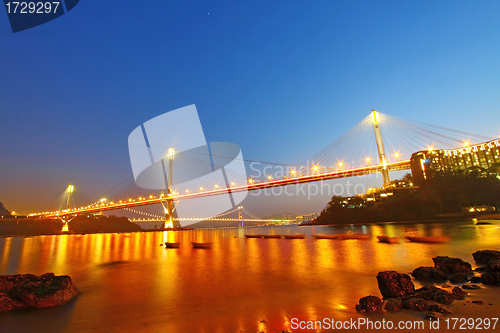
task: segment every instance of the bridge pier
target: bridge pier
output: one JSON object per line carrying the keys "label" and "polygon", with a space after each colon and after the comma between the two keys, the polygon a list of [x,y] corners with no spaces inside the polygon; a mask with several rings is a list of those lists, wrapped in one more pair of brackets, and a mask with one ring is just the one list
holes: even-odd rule
{"label": "bridge pier", "polygon": [[165,211],[165,217],[164,228],[176,228],[181,226],[179,221],[174,221],[175,214],[174,211],[174,203],[173,199],[167,199],[167,201],[166,208],[164,205]]}

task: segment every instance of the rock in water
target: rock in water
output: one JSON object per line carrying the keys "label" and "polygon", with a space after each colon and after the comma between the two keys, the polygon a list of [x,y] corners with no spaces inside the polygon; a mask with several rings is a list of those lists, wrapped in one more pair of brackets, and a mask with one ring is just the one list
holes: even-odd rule
{"label": "rock in water", "polygon": [[0,291],[8,292],[12,290],[14,288],[19,285],[21,285],[36,278],[37,278],[37,276],[32,274],[18,274],[16,275],[1,275],[0,278]]}
{"label": "rock in water", "polygon": [[427,309],[427,302],[423,299],[421,298],[411,297],[405,300],[404,301],[404,308],[415,311],[423,311]]}
{"label": "rock in water", "polygon": [[467,294],[462,288],[458,287],[454,287],[452,290],[452,296],[453,298],[458,300],[460,299],[464,299],[467,295]]}
{"label": "rock in water", "polygon": [[[43,308],[61,305],[69,301],[77,295],[78,291],[69,276],[56,276],[52,273],[48,273],[40,276],[26,274],[7,276],[0,276],[0,290],[2,292],[2,297],[0,301],[2,305],[1,309],[5,311],[22,307],[30,307]],[[6,297],[10,299],[10,306],[8,301]]]}
{"label": "rock in water", "polygon": [[473,255],[474,260],[479,264],[488,264],[490,261],[500,259],[500,251],[490,250],[483,250],[479,251],[476,251]]}
{"label": "rock in water", "polygon": [[441,281],[445,280],[447,279],[447,275],[445,273],[434,267],[425,267],[421,266],[413,271],[411,275],[417,280]]}
{"label": "rock in water", "polygon": [[486,271],[482,274],[481,279],[482,283],[487,285],[491,285],[500,286],[500,260],[494,259],[496,260],[491,260],[488,264],[486,268]]}
{"label": "rock in water", "polygon": [[448,314],[452,314],[453,312],[449,309],[443,305],[439,304],[430,304],[429,306],[428,304],[427,310],[430,311],[440,313]]}
{"label": "rock in water", "polygon": [[477,285],[473,284],[466,284],[462,286],[462,289],[472,290],[476,290],[481,289],[481,287]]}
{"label": "rock in water", "polygon": [[368,296],[364,297],[359,300],[359,304],[356,306],[356,310],[360,311],[361,312],[373,312],[380,311],[382,306],[382,301],[379,297],[375,296]]}
{"label": "rock in water", "polygon": [[458,258],[453,258],[446,256],[439,256],[433,259],[436,268],[448,274],[454,274],[458,273],[467,274],[472,274],[472,268],[470,264]]}
{"label": "rock in water", "polygon": [[447,305],[453,303],[453,295],[447,291],[433,286],[425,286],[415,291],[412,297],[422,298],[426,300],[430,300],[441,303]]}
{"label": "rock in water", "polygon": [[489,285],[500,286],[500,272],[488,271],[487,271],[481,276],[481,280],[483,284]]}
{"label": "rock in water", "polygon": [[482,283],[481,278],[480,276],[475,276],[470,279],[470,283],[474,283],[472,284],[478,283]]}
{"label": "rock in water", "polygon": [[403,300],[400,298],[388,298],[384,303],[382,308],[387,311],[398,311],[402,309],[403,307]]}
{"label": "rock in water", "polygon": [[486,269],[487,271],[496,272],[500,272],[500,260],[493,260],[489,262]]}
{"label": "rock in water", "polygon": [[399,296],[403,296],[411,294],[416,290],[410,276],[406,274],[401,274],[394,271],[384,271],[378,273],[377,278],[379,289],[384,298],[394,298]]}
{"label": "rock in water", "polygon": [[7,294],[3,292],[0,292],[0,312],[8,311],[10,310],[14,310],[27,307],[27,305],[21,302],[17,301],[13,299]]}
{"label": "rock in water", "polygon": [[469,282],[468,278],[466,275],[462,274],[455,274],[451,276],[450,275],[449,281],[454,284],[464,284]]}

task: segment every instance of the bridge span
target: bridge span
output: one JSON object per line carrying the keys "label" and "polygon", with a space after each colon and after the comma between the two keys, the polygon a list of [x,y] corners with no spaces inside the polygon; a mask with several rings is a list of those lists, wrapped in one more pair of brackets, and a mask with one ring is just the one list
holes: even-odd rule
{"label": "bridge span", "polygon": [[50,218],[57,218],[73,216],[79,214],[89,214],[141,206],[144,206],[164,203],[170,200],[185,200],[209,196],[219,195],[244,191],[252,191],[285,186],[328,180],[345,178],[372,174],[381,173],[385,170],[389,171],[410,170],[410,160],[404,160],[402,161],[387,163],[384,165],[375,165],[315,174],[303,176],[292,177],[262,182],[256,182],[250,179],[247,184],[209,190],[203,190],[182,194],[172,194],[167,195],[163,193],[159,196],[140,197],[136,199],[130,199],[106,202],[101,202],[96,204],[83,207],[65,209],[60,211],[35,213],[29,215]]}

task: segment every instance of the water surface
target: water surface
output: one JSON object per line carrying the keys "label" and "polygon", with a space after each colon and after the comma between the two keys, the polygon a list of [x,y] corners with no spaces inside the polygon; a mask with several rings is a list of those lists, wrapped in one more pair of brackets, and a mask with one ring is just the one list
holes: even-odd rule
{"label": "water surface", "polygon": [[[379,225],[332,227],[300,227],[296,226],[138,233],[43,236],[25,238],[13,237],[0,239],[0,274],[32,273],[37,274],[52,272],[70,276],[82,294],[67,305],[50,309],[19,311],[0,314],[0,332],[110,332],[133,331],[190,332],[280,332],[290,328],[290,318],[297,317],[307,321],[326,317],[339,319],[359,316],[353,309],[359,298],[370,294],[379,295],[375,276],[381,270],[394,270],[407,273],[420,266],[433,266],[432,257],[443,255],[458,257],[473,263],[472,252],[482,249],[500,249],[500,230],[498,225],[478,226],[469,221],[465,222],[387,224]],[[383,244],[377,242],[375,235],[403,236],[408,235],[450,235],[453,239],[447,244],[419,244],[403,241],[399,244]],[[310,238],[313,233],[342,233],[371,233],[371,240],[317,240]],[[244,233],[306,234],[306,239],[245,239]],[[190,241],[213,242],[213,248],[208,250],[191,248]],[[166,241],[182,243],[180,249],[166,249],[159,245]]]}

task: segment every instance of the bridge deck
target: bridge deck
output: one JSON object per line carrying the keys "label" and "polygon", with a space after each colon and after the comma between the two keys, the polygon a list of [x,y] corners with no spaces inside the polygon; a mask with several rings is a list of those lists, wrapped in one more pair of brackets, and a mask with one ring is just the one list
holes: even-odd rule
{"label": "bridge deck", "polygon": [[[164,196],[149,198],[137,199],[131,199],[117,203],[113,202],[88,207],[83,207],[55,212],[49,212],[30,214],[30,216],[53,217],[61,217],[82,214],[121,209],[155,204],[159,204],[173,198],[175,200],[184,200],[216,195],[227,194],[229,190],[232,193],[236,192],[260,190],[264,189],[327,180],[345,178],[365,175],[370,174],[381,173],[383,169],[383,165],[374,165],[365,167],[343,170],[338,170],[326,173],[282,179],[250,184],[217,189],[170,196]],[[410,169],[410,159],[396,162],[386,164],[388,171],[393,171],[406,170]]]}

